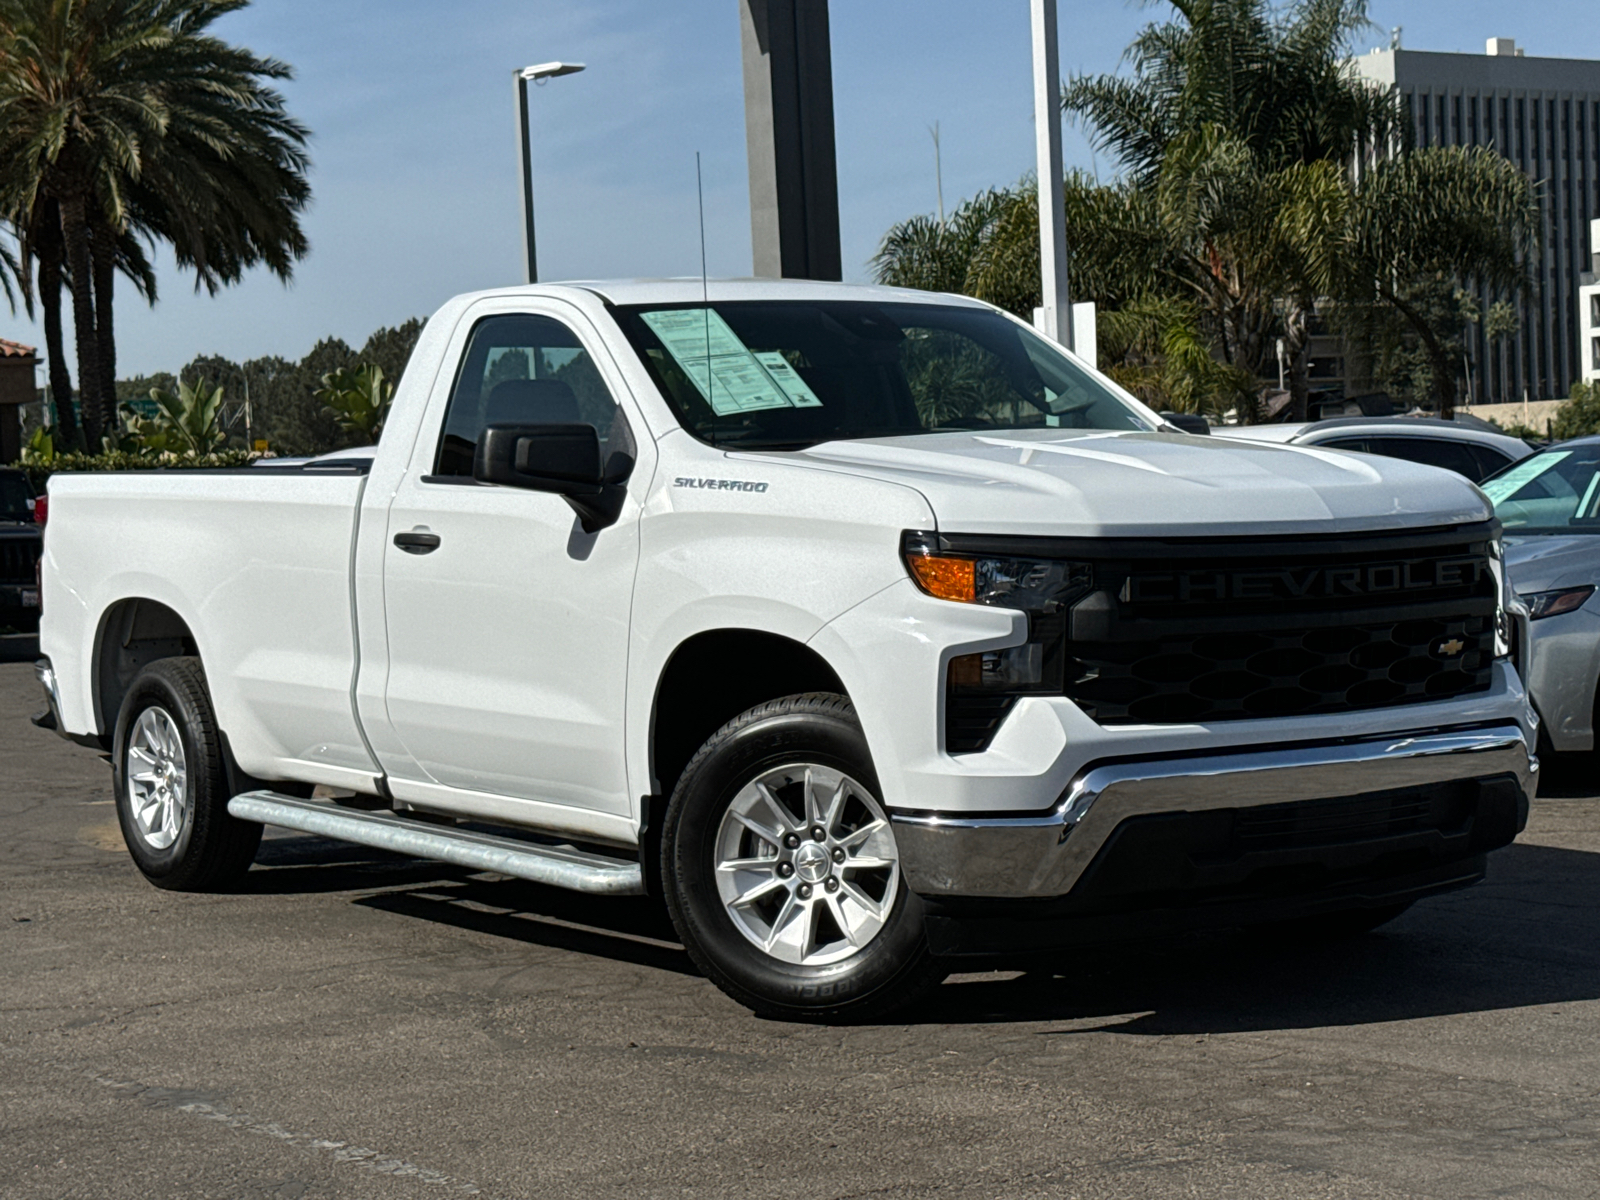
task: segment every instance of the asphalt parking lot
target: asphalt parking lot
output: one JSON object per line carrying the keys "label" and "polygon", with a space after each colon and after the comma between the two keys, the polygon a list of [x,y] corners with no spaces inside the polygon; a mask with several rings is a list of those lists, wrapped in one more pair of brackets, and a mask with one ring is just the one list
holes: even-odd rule
{"label": "asphalt parking lot", "polygon": [[1549,771],[1530,828],[1477,889],[1425,902],[1381,932],[1335,946],[1291,948],[1226,937],[1065,957],[1044,967],[957,977],[895,1023],[837,1030],[757,1021],[698,976],[649,902],[573,896],[296,835],[271,835],[242,894],[177,896],[145,885],[121,847],[102,761],[26,723],[36,704],[32,638],[6,637],[0,653],[0,1196],[31,1198],[590,1197],[1579,1197],[1600,1195],[1600,808],[1598,768],[1583,760]]}

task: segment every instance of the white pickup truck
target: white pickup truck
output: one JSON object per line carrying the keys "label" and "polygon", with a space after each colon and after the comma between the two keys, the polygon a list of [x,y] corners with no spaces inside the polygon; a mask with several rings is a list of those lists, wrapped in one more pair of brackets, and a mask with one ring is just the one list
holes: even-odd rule
{"label": "white pickup truck", "polygon": [[826,284],[690,281],[542,285],[461,296],[431,318],[406,370],[379,447],[275,468],[54,476],[42,574],[44,723],[111,756],[120,821],[135,863],[158,887],[225,888],[250,866],[264,822],[594,893],[661,895],[691,956],[722,989],[758,1012],[792,1019],[858,1019],[909,1001],[965,956],[1048,950],[1145,931],[1288,922],[1324,932],[1374,927],[1420,897],[1473,883],[1524,825],[1536,777],[1536,720],[1514,664],[1519,618],[1503,587],[1498,528],[1483,494],[1455,475],[1386,458],[1185,435],[1023,322],[965,298]]}

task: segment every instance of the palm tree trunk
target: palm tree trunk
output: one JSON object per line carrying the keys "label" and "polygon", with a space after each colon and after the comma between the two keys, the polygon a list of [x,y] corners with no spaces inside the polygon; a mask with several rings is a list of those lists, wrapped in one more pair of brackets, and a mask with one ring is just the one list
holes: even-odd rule
{"label": "palm tree trunk", "polygon": [[74,404],[71,381],[64,354],[61,305],[62,276],[59,244],[41,246],[38,270],[40,296],[46,345],[49,385],[56,412],[56,439],[63,448],[77,445],[82,440]]}
{"label": "palm tree trunk", "polygon": [[1390,288],[1381,288],[1380,293],[1415,331],[1422,342],[1432,370],[1434,391],[1440,417],[1447,420],[1453,419],[1456,400],[1456,385],[1455,368],[1450,354],[1418,310],[1404,301]]}
{"label": "palm tree trunk", "polygon": [[85,199],[80,195],[69,195],[60,201],[62,226],[69,268],[81,399],[81,413],[87,449],[92,453],[100,449],[104,423],[99,397],[98,339],[95,326],[91,258]]}
{"label": "palm tree trunk", "polygon": [[105,224],[97,224],[93,230],[91,248],[96,322],[99,403],[105,425],[109,428],[116,424],[118,407],[115,384],[115,369],[116,359],[112,316],[114,284],[116,269],[115,236]]}
{"label": "palm tree trunk", "polygon": [[1284,322],[1284,345],[1290,396],[1290,422],[1303,422],[1308,420],[1309,382],[1309,364],[1305,353],[1309,338],[1310,305],[1302,302],[1288,305]]}

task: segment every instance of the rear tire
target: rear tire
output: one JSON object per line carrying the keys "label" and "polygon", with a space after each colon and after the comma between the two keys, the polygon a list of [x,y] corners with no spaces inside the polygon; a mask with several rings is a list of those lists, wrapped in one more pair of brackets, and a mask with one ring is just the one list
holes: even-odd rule
{"label": "rear tire", "polygon": [[237,820],[226,811],[230,793],[221,740],[199,658],[185,657],[157,660],[135,676],[118,715],[113,746],[114,784],[118,817],[129,851],[140,871],[152,883],[163,889],[200,892],[226,890],[238,883],[253,861],[262,833],[261,824]]}
{"label": "rear tire", "polygon": [[909,1003],[943,980],[947,970],[927,949],[921,900],[908,889],[903,877],[866,742],[849,700],[836,694],[813,693],[776,700],[751,709],[724,726],[693,757],[674,788],[662,830],[662,881],[669,912],[689,955],[718,987],[761,1017],[821,1022],[868,1020]]}

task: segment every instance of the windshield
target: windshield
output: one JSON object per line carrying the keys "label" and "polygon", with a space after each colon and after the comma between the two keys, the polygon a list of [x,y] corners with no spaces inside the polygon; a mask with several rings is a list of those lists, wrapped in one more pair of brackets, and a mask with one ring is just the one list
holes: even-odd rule
{"label": "windshield", "polygon": [[19,522],[33,520],[31,490],[25,477],[18,473],[0,472],[0,521]]}
{"label": "windshield", "polygon": [[798,449],[824,441],[952,431],[1038,428],[1136,430],[1155,427],[1110,388],[1040,335],[989,310],[949,305],[814,301],[757,301],[656,307],[632,306],[616,310],[623,328],[683,426],[705,442],[744,448]]}
{"label": "windshield", "polygon": [[1553,448],[1533,454],[1485,481],[1481,487],[1492,502],[1507,535],[1534,535],[1600,533],[1600,443]]}

